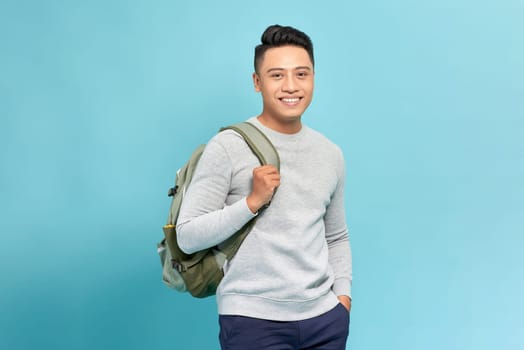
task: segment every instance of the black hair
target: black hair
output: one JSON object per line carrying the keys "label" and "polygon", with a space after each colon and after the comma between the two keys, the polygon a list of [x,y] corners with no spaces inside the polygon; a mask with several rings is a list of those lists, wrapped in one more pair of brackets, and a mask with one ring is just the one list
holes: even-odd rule
{"label": "black hair", "polygon": [[297,46],[304,48],[307,52],[314,67],[313,44],[308,35],[301,31],[289,26],[271,25],[264,32],[261,37],[261,43],[255,47],[254,64],[255,72],[258,72],[258,68],[260,63],[263,58],[266,51],[271,48],[289,45]]}

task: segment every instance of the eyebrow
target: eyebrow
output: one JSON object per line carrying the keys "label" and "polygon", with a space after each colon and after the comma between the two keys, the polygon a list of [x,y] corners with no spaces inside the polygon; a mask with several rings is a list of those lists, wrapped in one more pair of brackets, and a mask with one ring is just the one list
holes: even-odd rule
{"label": "eyebrow", "polygon": [[[311,71],[312,70],[311,67],[307,66],[299,66],[294,68],[293,69],[293,70],[297,70],[304,69]],[[276,67],[277,68],[271,68],[266,71],[266,73],[269,73],[273,71],[280,71],[285,70],[284,68],[280,68]]]}

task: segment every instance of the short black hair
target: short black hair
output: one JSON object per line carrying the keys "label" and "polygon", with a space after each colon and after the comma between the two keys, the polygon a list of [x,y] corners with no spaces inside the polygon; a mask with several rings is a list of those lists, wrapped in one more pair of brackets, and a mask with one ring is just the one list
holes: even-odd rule
{"label": "short black hair", "polygon": [[304,48],[307,52],[314,67],[313,45],[309,36],[303,32],[295,28],[288,26],[283,26],[275,24],[268,27],[261,36],[261,43],[255,47],[254,64],[255,72],[258,72],[258,68],[260,63],[263,58],[266,51],[271,48],[289,45],[297,46]]}

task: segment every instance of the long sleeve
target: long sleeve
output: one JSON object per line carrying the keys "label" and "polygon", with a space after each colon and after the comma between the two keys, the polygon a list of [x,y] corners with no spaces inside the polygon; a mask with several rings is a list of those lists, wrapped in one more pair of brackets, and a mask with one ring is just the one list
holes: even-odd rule
{"label": "long sleeve", "polygon": [[334,272],[334,283],[332,289],[337,296],[344,295],[351,297],[352,267],[352,257],[348,231],[345,217],[344,196],[345,173],[343,156],[340,152],[341,172],[337,186],[324,216],[324,220],[326,232],[326,239],[328,244],[329,258],[329,262]]}
{"label": "long sleeve", "polygon": [[[187,253],[191,253],[217,245],[228,238],[255,216],[248,208],[246,200],[246,193],[235,197],[235,202],[227,204],[226,199],[230,193],[231,187],[231,181],[233,170],[232,163],[226,150],[215,137],[207,144],[196,169],[193,179],[186,192],[177,223],[178,242],[181,249]],[[235,135],[234,139],[239,139]]]}

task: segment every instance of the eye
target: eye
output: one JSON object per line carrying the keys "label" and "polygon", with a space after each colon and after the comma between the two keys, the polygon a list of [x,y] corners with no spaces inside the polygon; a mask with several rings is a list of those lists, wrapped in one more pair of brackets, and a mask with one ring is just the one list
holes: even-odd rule
{"label": "eye", "polygon": [[297,77],[304,79],[305,78],[310,74],[306,71],[301,71],[297,72]]}
{"label": "eye", "polygon": [[282,74],[280,73],[272,73],[271,76],[271,78],[278,79],[282,78]]}

